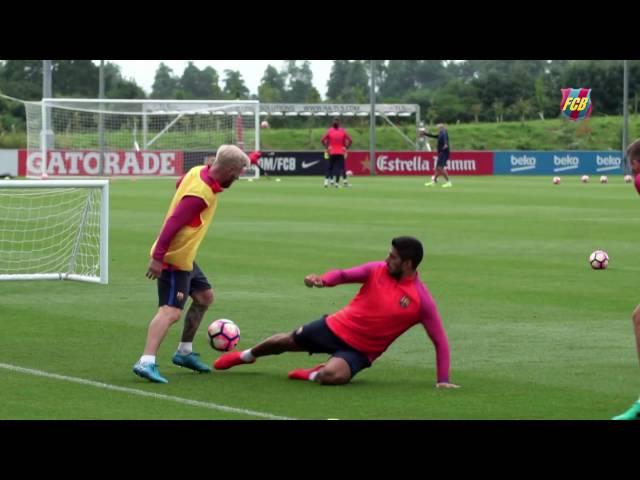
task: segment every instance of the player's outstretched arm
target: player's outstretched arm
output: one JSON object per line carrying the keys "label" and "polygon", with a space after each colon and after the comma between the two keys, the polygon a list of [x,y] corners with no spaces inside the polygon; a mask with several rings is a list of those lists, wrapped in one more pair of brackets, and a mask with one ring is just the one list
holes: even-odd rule
{"label": "player's outstretched arm", "polygon": [[452,383],[444,382],[439,382],[436,384],[436,388],[442,389],[447,388],[460,388],[460,386]]}
{"label": "player's outstretched arm", "polygon": [[330,287],[346,283],[362,283],[366,282],[372,272],[375,268],[384,264],[384,262],[369,262],[352,268],[340,270],[336,269],[327,272],[320,276],[323,282],[323,286]]}
{"label": "player's outstretched arm", "polygon": [[459,386],[450,382],[450,352],[448,339],[435,303],[431,295],[423,284],[419,282],[418,287],[421,302],[420,311],[421,323],[422,323],[428,336],[431,340],[436,350],[436,361],[437,375],[436,388],[459,388]]}
{"label": "player's outstretched arm", "polygon": [[309,274],[304,278],[304,282],[307,287],[311,288],[313,287],[322,288],[325,286],[323,281],[318,274]]}

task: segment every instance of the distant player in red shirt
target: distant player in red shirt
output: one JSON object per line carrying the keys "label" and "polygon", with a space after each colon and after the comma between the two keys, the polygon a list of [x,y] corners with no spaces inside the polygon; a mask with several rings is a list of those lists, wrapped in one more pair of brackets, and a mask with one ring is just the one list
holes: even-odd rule
{"label": "distant player in red shirt", "polygon": [[331,287],[346,283],[362,283],[360,290],[347,306],[337,312],[302,326],[289,333],[276,334],[248,350],[224,354],[214,362],[214,367],[221,371],[237,365],[255,362],[258,357],[279,354],[290,351],[305,351],[311,353],[327,353],[331,355],[328,361],[309,369],[295,369],[288,374],[290,379],[315,381],[321,384],[338,385],[347,383],[361,370],[368,367],[405,331],[417,324],[422,324],[435,347],[437,372],[436,388],[457,388],[450,380],[450,355],[447,337],[434,301],[425,285],[421,281],[416,270],[423,257],[423,249],[421,243],[413,237],[398,237],[393,239],[389,253],[384,262],[371,262],[347,270],[331,270],[322,275],[310,274],[305,277],[304,282],[307,287]]}
{"label": "distant player in red shirt", "polygon": [[261,152],[259,151],[255,151],[248,154],[248,155],[250,162],[250,164],[255,166],[259,171],[261,176],[265,176],[264,177],[269,179],[270,181],[270,178],[267,173],[261,166],[258,161],[259,160],[261,156]]}
{"label": "distant player in red shirt", "polygon": [[339,118],[334,118],[331,126],[324,135],[321,140],[329,155],[329,163],[325,177],[324,188],[328,187],[335,172],[335,180],[334,187],[339,188],[339,179],[342,174],[344,183],[345,188],[349,186],[346,175],[345,164],[346,152],[352,143],[352,139],[348,134],[345,129],[341,128],[339,122]]}
{"label": "distant player in red shirt", "polygon": [[[640,195],[640,139],[636,139],[627,149],[627,158],[630,160],[632,169],[632,174],[634,178],[634,185],[636,190]],[[613,420],[640,420],[640,397],[627,411],[613,418]],[[639,360],[640,360],[640,305],[638,305],[633,312],[632,319],[635,334],[637,351]]]}

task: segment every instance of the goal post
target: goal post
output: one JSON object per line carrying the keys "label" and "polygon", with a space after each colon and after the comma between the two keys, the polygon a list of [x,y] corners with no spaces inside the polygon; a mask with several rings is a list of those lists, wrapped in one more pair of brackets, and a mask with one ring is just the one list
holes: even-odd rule
{"label": "goal post", "polygon": [[0,280],[73,280],[104,284],[108,283],[109,197],[109,180],[0,180]]}
{"label": "goal post", "polygon": [[[78,167],[78,157],[90,165],[83,174],[107,176],[134,174],[154,174],[149,165],[160,155],[175,153],[175,164],[181,164],[184,155],[188,152],[190,159],[199,152],[216,151],[221,144],[235,144],[247,152],[259,149],[260,141],[259,101],[253,100],[148,100],[51,98],[45,98],[38,102],[25,102],[27,125],[28,175],[40,177],[44,173],[50,175],[83,175],[82,168]],[[167,175],[166,169],[159,174]],[[174,174],[180,174],[180,167]],[[135,172],[131,173],[133,163]]]}

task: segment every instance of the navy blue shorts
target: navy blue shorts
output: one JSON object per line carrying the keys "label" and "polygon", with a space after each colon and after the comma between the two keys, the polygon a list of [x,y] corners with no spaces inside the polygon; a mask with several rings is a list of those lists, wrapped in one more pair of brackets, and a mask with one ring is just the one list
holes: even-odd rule
{"label": "navy blue shorts", "polygon": [[165,305],[183,309],[185,303],[188,297],[195,291],[211,289],[212,287],[203,273],[194,261],[192,272],[168,268],[163,270],[160,277],[157,278],[158,301],[160,307]]}
{"label": "navy blue shorts", "polygon": [[293,332],[293,337],[295,342],[298,346],[311,354],[318,353],[326,353],[336,357],[344,359],[350,367],[352,379],[359,371],[372,365],[365,354],[354,349],[345,343],[329,329],[326,323],[326,315],[318,320],[311,322],[300,327]]}
{"label": "navy blue shorts", "polygon": [[438,153],[437,162],[436,166],[439,167],[446,167],[447,162],[449,158],[449,152],[450,151],[446,150]]}

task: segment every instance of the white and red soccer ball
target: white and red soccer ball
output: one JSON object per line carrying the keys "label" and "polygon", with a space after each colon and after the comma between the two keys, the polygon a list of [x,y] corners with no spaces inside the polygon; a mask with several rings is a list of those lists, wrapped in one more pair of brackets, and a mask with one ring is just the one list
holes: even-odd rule
{"label": "white and red soccer ball", "polygon": [[581,178],[581,182],[584,183],[588,183],[589,181],[589,176],[587,175],[583,175]]}
{"label": "white and red soccer ball", "polygon": [[346,175],[350,177],[351,176],[353,176],[353,172],[351,170],[347,170],[346,173]]}
{"label": "white and red soccer ball", "polygon": [[557,185],[560,184],[561,180],[560,177],[557,176],[553,177],[553,181],[552,179],[553,184]]}
{"label": "white and red soccer ball", "polygon": [[624,182],[627,183],[632,183],[633,179],[634,178],[630,175],[628,174],[624,176]]}
{"label": "white and red soccer ball", "polygon": [[602,175],[600,178],[600,183],[604,184],[607,183],[608,183],[608,177],[606,175]]}
{"label": "white and red soccer ball", "polygon": [[593,269],[597,270],[606,269],[609,263],[609,257],[607,252],[602,250],[596,250],[590,255],[589,260],[590,265]]}
{"label": "white and red soccer ball", "polygon": [[211,323],[207,329],[207,333],[211,347],[216,350],[226,352],[232,350],[238,344],[240,337],[240,329],[234,322],[228,319],[217,319]]}
{"label": "white and red soccer ball", "polygon": [[260,125],[262,129],[268,129],[270,126],[267,120],[263,120]]}

